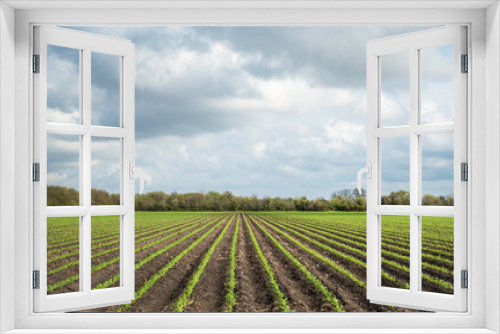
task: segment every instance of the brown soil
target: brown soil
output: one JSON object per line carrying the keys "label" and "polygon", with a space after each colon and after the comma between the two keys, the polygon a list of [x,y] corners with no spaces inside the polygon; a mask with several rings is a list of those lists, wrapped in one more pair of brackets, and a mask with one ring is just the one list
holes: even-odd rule
{"label": "brown soil", "polygon": [[[130,308],[130,312],[165,312],[169,311],[169,307],[182,292],[202,258],[224,226],[228,219],[226,219],[216,229],[191,251],[183,257],[179,263],[164,276],[144,295]],[[160,256],[163,264],[153,263],[149,263],[145,266],[154,268],[154,272],[163,266],[176,256],[181,250],[187,247],[190,243],[183,242],[184,246],[174,253],[172,249],[168,251],[167,258]],[[136,288],[140,287],[150,276],[144,277],[142,272],[138,278],[136,272]],[[206,232],[205,230],[197,233],[190,242],[192,242]]]}
{"label": "brown soil", "polygon": [[[266,225],[261,222],[261,226],[263,227],[297,258],[300,262],[304,264],[309,271],[319,278],[324,285],[344,304],[344,309],[348,312],[373,312],[390,311],[387,307],[371,304],[366,298],[366,290],[360,287],[343,275],[334,270],[333,268],[309,254],[305,252],[296,245]],[[363,281],[366,274],[365,269],[352,266],[349,270],[357,277]],[[309,248],[311,245],[306,243],[305,240],[298,240]],[[338,262],[336,258],[334,262]],[[326,255],[321,252],[322,255]]]}
{"label": "brown soil", "polygon": [[[98,284],[103,282],[119,273],[120,267],[119,261],[118,261],[91,275],[92,287],[94,287]],[[165,246],[166,243],[171,243],[185,235],[190,233],[197,228],[201,227],[201,223],[195,223],[192,229],[170,238],[143,251],[140,251],[135,254],[137,262]],[[48,285],[53,284],[66,278],[79,273],[79,266],[74,266],[49,277],[48,278]],[[94,266],[100,263],[108,261],[120,255],[118,250],[109,253],[96,258],[92,259],[92,265]],[[78,291],[78,281],[75,281],[64,287],[55,290],[52,294],[62,293],[67,290],[72,291]],[[146,245],[167,235],[164,234],[136,244],[135,247],[139,247],[142,245]],[[73,259],[70,257],[56,262],[58,265],[54,267],[56,268],[63,264],[71,261],[78,260],[78,256]],[[92,251],[92,255],[105,249],[103,248]],[[174,230],[169,233],[174,233],[180,229],[188,227],[189,226],[185,226]],[[120,285],[117,282],[115,286]]]}
{"label": "brown soil", "polygon": [[[220,219],[216,221],[212,220],[204,224],[205,228],[167,251],[167,252],[156,257],[138,270],[135,271],[135,290],[139,289],[155,272],[169,262],[191,243],[215,225],[213,223],[218,223]],[[143,259],[160,249],[178,240],[187,234],[191,233],[202,225],[199,226],[180,235],[178,235],[161,243],[156,245],[141,253],[136,253],[136,257],[135,262],[138,263]],[[117,312],[120,306],[116,307],[109,307],[86,310],[92,312]],[[100,283],[105,281],[111,277],[102,271],[95,274],[98,278],[97,281]],[[118,281],[112,287],[120,286]],[[131,312],[144,312],[139,310]],[[147,313],[151,311],[143,311]]]}
{"label": "brown soil", "polygon": [[323,300],[323,296],[307,278],[274,244],[255,224],[252,224],[252,228],[261,248],[276,276],[280,288],[286,296],[288,305],[293,311],[302,312],[314,312],[329,311],[333,308],[328,302]]}
{"label": "brown soil", "polygon": [[231,241],[234,233],[236,222],[235,218],[231,225],[228,229],[212,255],[192,294],[191,300],[183,312],[222,312],[225,308],[225,296],[227,292],[228,271],[229,265]]}
{"label": "brown soil", "polygon": [[[60,244],[68,242],[75,237],[64,238],[58,239],[56,243],[53,243],[47,246],[48,251],[62,247],[68,247],[72,246],[73,250],[78,250],[79,241],[77,237],[75,241],[61,246]],[[141,233],[155,230],[162,226],[168,228],[174,225],[183,223],[180,221],[173,221],[168,224],[164,223],[152,224],[145,226],[136,227],[136,233]],[[107,242],[113,239],[102,240],[110,237],[118,237],[120,232],[114,231],[107,231],[99,234],[93,233],[92,239],[95,244],[99,244],[101,242]],[[47,233],[58,233],[52,230]],[[55,256],[60,254],[50,255]]]}
{"label": "brown soil", "polygon": [[[324,250],[305,240],[292,235],[290,236],[295,237],[304,244],[325,256],[334,259],[341,264],[345,268],[352,271],[352,267],[357,265],[347,260],[341,258],[337,258],[330,252]],[[395,278],[400,284],[409,283],[409,273],[385,264],[382,264],[383,270]],[[422,280],[422,287],[424,291],[446,293],[450,293],[449,290],[426,280]],[[442,273],[436,270],[428,269],[424,269],[423,272],[433,277],[442,279],[453,284],[453,277]],[[363,261],[367,259],[358,254],[339,247],[338,250],[346,254],[350,255]],[[383,257],[409,267],[409,261],[406,261],[390,256],[384,254]],[[317,241],[328,245],[333,248],[337,248],[333,244],[319,238],[303,233],[307,236]],[[382,278],[382,286],[399,288],[394,282],[393,282]],[[366,280],[366,275],[360,276],[362,277],[356,276],[364,281]],[[275,226],[279,228],[279,225],[272,224]],[[443,265],[440,261],[438,265]],[[291,225],[290,228],[294,229]],[[449,267],[447,265],[443,267]],[[298,231],[300,233],[304,232]]]}
{"label": "brown soil", "polygon": [[[278,284],[287,299],[287,303],[294,312],[325,312],[332,311],[333,307],[323,300],[323,295],[302,273],[274,244],[266,234],[258,227],[257,223],[274,237],[338,298],[347,312],[373,312],[414,311],[373,304],[366,299],[366,289],[359,286],[348,278],[314,256],[308,253],[266,224],[268,223],[287,234],[301,243],[348,270],[361,281],[366,281],[366,269],[361,266],[321,248],[306,240],[282,228],[271,219],[240,213],[240,224],[238,232],[236,268],[236,298],[235,312],[276,312],[280,311],[272,291],[267,282],[267,275],[259,259],[251,240],[248,228],[241,217],[246,216],[265,256],[274,272]],[[203,257],[228,222],[232,214],[228,214],[223,217],[211,217],[204,220],[193,220],[192,229],[136,254],[136,263],[158,250],[190,233],[201,226],[205,228],[176,246],[152,260],[135,272],[135,289],[140,288],[154,273],[170,261],[189,245],[216,224],[222,222],[214,231],[184,257],[145,294],[132,305],[128,312],[170,312],[172,303],[181,295]],[[225,299],[227,288],[230,247],[237,221],[233,221],[211,258],[192,294],[184,312],[220,312],[226,310]],[[310,238],[362,261],[366,261],[365,257],[295,228],[302,228],[356,248],[358,240],[351,239],[353,243],[335,238],[335,232],[319,225],[316,231],[301,222],[278,220],[288,227]],[[93,286],[110,278],[119,271],[119,264],[113,264],[93,275]],[[409,276],[406,272],[383,264],[383,270],[395,278],[399,282],[408,282]],[[453,277],[431,269],[424,269],[425,274],[451,282]],[[434,284],[423,280],[423,290],[428,291],[451,293]],[[93,260],[93,265],[117,257],[118,250]],[[95,312],[117,312],[118,306],[91,310]],[[78,284],[74,283],[60,289],[61,292],[78,289]],[[51,276],[60,276],[55,281],[64,279],[70,275],[67,271]],[[385,255],[384,257],[405,265],[410,263]],[[395,283],[382,279],[383,286],[396,287]],[[163,236],[158,236],[144,243],[149,243]],[[187,224],[171,232],[188,227]],[[333,234],[332,236],[324,235],[321,231]],[[78,273],[77,265],[74,272]]]}
{"label": "brown soil", "polygon": [[236,287],[237,299],[234,312],[269,312],[273,308],[278,308],[274,305],[274,299],[271,291],[266,283],[267,279],[266,273],[261,264],[256,253],[249,234],[244,222],[240,219],[240,226],[238,234],[237,260],[236,273]]}
{"label": "brown soil", "polygon": [[[341,235],[332,227],[333,229],[320,225],[312,227],[303,223],[286,220],[289,224],[298,226],[301,228],[308,229],[316,233],[322,234],[321,232],[332,234],[327,237],[331,237],[337,240],[336,235],[340,237],[352,240],[353,243],[362,241],[352,237]],[[441,251],[450,251],[450,249],[439,247],[443,243],[439,243],[434,245],[432,249],[425,249],[424,254],[429,254],[438,255],[444,258],[453,259],[453,256],[444,255],[439,253]],[[384,243],[398,247],[404,247],[400,245],[399,246],[398,242],[408,242],[408,248],[409,246],[409,238],[404,238],[384,235],[384,239],[388,239],[391,241],[384,240]],[[363,234],[363,236],[355,235],[361,237],[366,237],[366,231],[355,230],[354,232]],[[338,239],[340,242],[349,243],[345,240]],[[339,229],[343,232],[348,232],[348,230]],[[382,247],[385,249],[390,249],[384,246]],[[354,245],[355,247],[359,247],[359,245]],[[409,256],[409,252],[405,254]]]}

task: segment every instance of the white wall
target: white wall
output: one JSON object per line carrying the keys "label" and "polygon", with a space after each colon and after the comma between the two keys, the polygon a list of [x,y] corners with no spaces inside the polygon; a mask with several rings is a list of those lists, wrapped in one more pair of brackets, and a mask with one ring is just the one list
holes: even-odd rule
{"label": "white wall", "polygon": [[500,161],[500,152],[498,148],[500,144],[500,136],[499,132],[500,124],[500,65],[499,61],[500,53],[500,7],[497,3],[487,8],[486,25],[486,66],[488,70],[486,74],[486,147],[486,170],[487,180],[486,187],[486,217],[491,221],[486,226],[486,256],[497,261],[487,261],[486,272],[486,304],[490,307],[486,307],[486,328],[500,333],[500,286],[494,282],[500,275],[500,246],[497,242],[500,234],[500,175],[499,171]]}
{"label": "white wall", "polygon": [[7,254],[14,254],[14,215],[15,211],[14,198],[15,194],[14,183],[15,152],[14,148],[15,108],[14,101],[15,89],[14,80],[15,58],[15,11],[9,6],[4,3],[0,3],[0,55],[0,261],[0,310],[0,333],[14,328],[14,302],[15,298],[14,291],[15,284],[14,277],[14,257]]}

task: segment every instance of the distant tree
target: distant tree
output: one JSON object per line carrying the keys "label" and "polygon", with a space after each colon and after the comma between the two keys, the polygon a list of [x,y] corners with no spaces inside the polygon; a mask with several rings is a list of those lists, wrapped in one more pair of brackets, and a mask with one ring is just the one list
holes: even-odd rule
{"label": "distant tree", "polygon": [[[293,198],[273,197],[275,198],[265,197],[260,199],[256,196],[236,196],[229,191],[221,193],[215,191],[179,194],[175,192],[168,194],[162,191],[157,191],[135,196],[135,207],[137,211],[354,211],[361,212],[366,211],[366,190],[360,196],[355,189],[345,189],[333,193],[329,201],[323,198],[309,199],[305,196]],[[79,205],[79,192],[71,188],[56,186],[47,186],[47,206],[60,206]],[[92,205],[120,205],[120,194],[110,194],[103,190],[91,189]],[[409,205],[409,191],[401,190],[382,196],[381,200],[383,205]],[[422,205],[429,205],[452,206],[454,201],[452,196],[436,196],[427,194],[422,197]]]}
{"label": "distant tree", "polygon": [[381,199],[381,204],[384,205],[409,205],[410,203],[410,195],[409,191],[403,190],[398,190],[400,191],[392,192],[388,195],[382,196]]}
{"label": "distant tree", "polygon": [[47,186],[47,206],[79,206],[79,191],[75,189],[59,186]]}

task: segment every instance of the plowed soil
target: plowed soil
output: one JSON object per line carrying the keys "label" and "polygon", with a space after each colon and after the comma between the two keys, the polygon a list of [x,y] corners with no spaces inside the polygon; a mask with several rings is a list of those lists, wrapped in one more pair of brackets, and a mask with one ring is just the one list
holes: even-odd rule
{"label": "plowed soil", "polygon": [[[149,225],[140,224],[136,231],[141,234],[138,239],[153,236],[149,239],[136,243],[135,260],[136,264],[150,255],[203,227],[183,241],[155,257],[135,271],[135,290],[139,289],[156,273],[190,245],[215,226],[214,230],[189,252],[161,278],[150,286],[149,290],[128,306],[114,306],[90,310],[86,312],[172,312],[172,305],[182,294],[205,255],[225,227],[230,224],[192,291],[183,312],[223,312],[227,310],[227,300],[231,244],[238,220],[235,279],[236,302],[233,312],[280,312],[276,293],[271,289],[267,274],[250,237],[248,222],[267,261],[288,307],[295,312],[334,312],[337,308],[325,299],[324,295],[284,253],[264,231],[268,233],[326,287],[341,303],[346,312],[403,312],[416,311],[370,303],[366,298],[366,289],[316,256],[309,253],[286,237],[286,235],[296,240],[309,250],[318,254],[347,270],[362,282],[366,282],[366,266],[350,261],[349,256],[364,263],[367,256],[344,248],[341,243],[365,252],[367,247],[363,243],[363,232],[358,225],[350,225],[345,220],[333,222],[330,226],[325,218],[307,220],[307,216],[294,220],[292,215],[285,217],[256,213],[231,213],[206,216],[199,215],[164,223],[159,219],[153,219]],[[424,268],[422,272],[436,281],[422,280],[422,290],[443,293],[452,293],[449,288],[435,282],[453,283],[453,276],[434,269]],[[92,277],[92,287],[107,281],[119,272],[121,263],[115,262],[94,273]],[[409,282],[409,274],[393,265],[383,263],[382,270],[392,276],[401,284]],[[75,265],[48,277],[48,285],[57,283],[79,273],[79,266]],[[449,255],[442,255],[444,250],[451,252],[452,242],[440,241],[435,247],[424,253],[452,260]],[[92,259],[92,267],[120,256],[119,249]],[[79,291],[79,279],[55,290],[52,294]],[[79,258],[77,254],[48,264],[48,269],[54,269]],[[408,240],[388,233],[387,244],[399,247]],[[438,259],[425,258],[425,261],[453,271],[453,266]],[[111,240],[101,240],[116,232],[106,231],[95,238],[94,247]],[[409,268],[409,261],[383,254],[383,257]],[[186,228],[189,229],[149,247],[145,246]],[[93,255],[118,245],[114,244],[95,248]],[[382,278],[382,286],[398,288],[394,282]],[[76,250],[72,248],[51,254],[49,258]],[[337,254],[321,247],[314,242],[325,245],[341,253]],[[172,230],[155,236],[163,228]],[[285,230],[284,226],[302,235]],[[327,239],[312,235],[307,232],[315,233]],[[118,281],[113,287],[121,286]]]}

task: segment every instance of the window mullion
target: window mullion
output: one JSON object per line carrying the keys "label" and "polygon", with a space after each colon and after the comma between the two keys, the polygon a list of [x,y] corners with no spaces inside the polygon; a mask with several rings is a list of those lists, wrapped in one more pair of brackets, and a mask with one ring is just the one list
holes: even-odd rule
{"label": "window mullion", "polygon": [[[80,289],[85,292],[90,293],[91,287],[91,215],[89,210],[83,217],[80,250],[81,257],[80,268],[81,273],[80,280]],[[87,48],[83,50],[82,81],[82,88],[81,92],[82,100],[83,126],[91,127],[91,50]],[[83,137],[82,157],[80,161],[82,173],[82,190],[81,194],[83,199],[83,206],[89,208],[91,205],[91,135],[88,131]]]}
{"label": "window mullion", "polygon": [[418,292],[420,287],[421,277],[419,270],[420,250],[420,230],[419,217],[412,211],[418,204],[419,190],[420,186],[419,175],[419,136],[414,132],[419,122],[419,62],[418,49],[412,48],[410,51],[410,126],[411,130],[410,135],[410,221],[410,290],[412,294]]}

